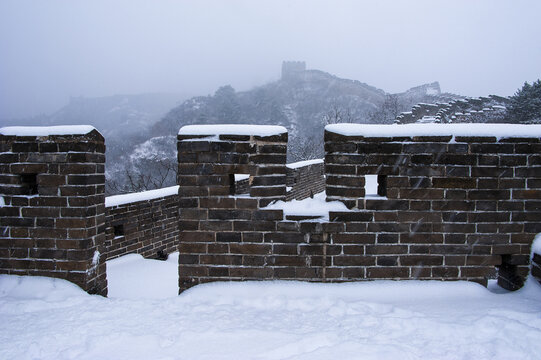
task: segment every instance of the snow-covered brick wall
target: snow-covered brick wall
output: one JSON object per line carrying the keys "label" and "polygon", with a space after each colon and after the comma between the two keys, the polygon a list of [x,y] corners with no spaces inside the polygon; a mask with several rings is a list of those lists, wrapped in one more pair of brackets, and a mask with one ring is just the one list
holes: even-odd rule
{"label": "snow-covered brick wall", "polygon": [[105,249],[108,260],[132,253],[139,254],[146,258],[163,258],[167,255],[177,250],[179,242],[179,208],[181,202],[178,196],[178,186],[171,187],[130,194],[112,196],[105,199],[106,210]]}
{"label": "snow-covered brick wall", "polygon": [[0,193],[5,204],[0,209],[0,273],[49,276],[70,280],[88,292],[106,295],[107,287],[104,258],[95,255],[103,252],[105,211],[104,204],[104,177],[105,150],[104,139],[94,128],[86,126],[64,126],[60,127],[13,127],[0,129]]}
{"label": "snow-covered brick wall", "polygon": [[[107,293],[104,259],[135,251],[148,257],[160,257],[179,246],[179,286],[182,291],[198,283],[218,280],[279,279],[337,282],[371,279],[417,279],[468,280],[486,284],[488,279],[497,276],[500,284],[509,289],[519,288],[529,270],[530,250],[534,236],[541,231],[541,130],[538,126],[447,126],[435,125],[379,126],[341,124],[328,126],[325,133],[325,160],[286,167],[287,131],[273,127],[225,126],[182,128],[178,136],[178,188],[165,189],[104,199],[104,140],[94,129],[82,135],[36,132],[29,136],[0,134],[0,193],[3,203],[0,207],[0,273],[43,275],[66,278],[90,292]],[[312,174],[325,181],[326,199],[340,206],[321,219],[308,209],[292,217],[268,204],[286,200],[287,172],[301,174],[309,174],[298,182],[305,191],[316,184]],[[249,193],[239,195],[238,178],[249,184]],[[375,190],[368,190],[366,176],[377,182]]]}
{"label": "snow-covered brick wall", "polygon": [[284,127],[276,126],[233,125],[190,125],[180,129],[178,137],[178,156],[179,166],[177,182],[180,186],[179,193],[181,197],[225,196],[238,194],[235,184],[235,177],[239,174],[249,175],[250,195],[258,200],[260,206],[264,206],[273,201],[285,199],[286,191],[286,158],[288,134]]}
{"label": "snow-covered brick wall", "polygon": [[[310,209],[293,217],[286,215],[274,205],[262,209],[257,197],[236,197],[230,188],[231,175],[246,169],[251,176],[262,171],[270,178],[283,174],[283,167],[268,164],[249,167],[250,159],[267,154],[256,147],[250,137],[210,138],[187,138],[179,136],[179,192],[191,200],[181,212],[182,224],[193,230],[182,232],[179,262],[180,286],[182,290],[201,282],[237,279],[291,279],[315,281],[350,281],[368,279],[417,279],[470,280],[486,285],[488,279],[498,275],[500,284],[512,290],[520,287],[528,271],[530,245],[535,234],[541,231],[538,200],[541,196],[541,165],[539,127],[504,128],[483,126],[469,129],[458,126],[435,127],[431,126],[371,126],[345,124],[328,126],[325,136],[326,200],[343,202],[350,210],[329,211],[328,220],[296,221],[314,218]],[[367,197],[365,175],[378,180],[375,194]],[[259,183],[272,190],[274,183]]]}
{"label": "snow-covered brick wall", "polygon": [[287,184],[288,190],[286,200],[301,200],[307,198],[324,191],[325,189],[324,166],[323,159],[313,159],[315,160],[310,160],[287,164]]}
{"label": "snow-covered brick wall", "polygon": [[395,120],[396,123],[404,124],[417,123],[422,122],[423,117],[428,116],[434,116],[435,122],[442,123],[504,123],[507,116],[507,106],[510,102],[509,98],[492,95],[486,97],[451,100],[447,102],[438,102],[434,104],[418,104],[413,107],[411,112],[402,112]]}
{"label": "snow-covered brick wall", "polygon": [[[414,273],[420,277],[437,277],[474,280],[483,283],[497,272],[499,284],[510,289],[520,287],[528,271],[530,245],[535,235],[541,231],[541,214],[539,210],[541,195],[541,126],[531,125],[466,124],[454,125],[401,125],[379,126],[342,124],[328,126],[325,133],[326,163],[326,186],[327,200],[337,200],[363,215],[367,222],[359,228],[367,230],[361,236],[369,236],[388,253],[386,271],[403,276]],[[377,176],[379,200],[366,196],[365,185],[367,176]]]}

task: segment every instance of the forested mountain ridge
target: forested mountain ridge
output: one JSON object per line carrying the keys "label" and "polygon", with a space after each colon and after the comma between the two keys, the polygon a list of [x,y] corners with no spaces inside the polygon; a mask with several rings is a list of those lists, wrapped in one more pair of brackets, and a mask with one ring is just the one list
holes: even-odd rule
{"label": "forested mountain ridge", "polygon": [[[151,136],[162,136],[172,134],[182,126],[193,124],[238,123],[282,125],[289,129],[290,140],[302,135],[309,137],[320,133],[323,126],[329,121],[360,122],[390,122],[402,111],[408,110],[415,103],[428,100],[439,99],[441,95],[439,84],[435,83],[423,85],[395,95],[399,103],[395,114],[385,119],[376,119],[375,113],[385,102],[389,94],[380,89],[358,81],[340,78],[319,70],[303,70],[283,75],[279,80],[247,91],[237,92],[229,85],[221,87],[211,96],[202,96],[191,98],[173,109],[151,128]],[[342,119],[329,119],[341,115]]]}
{"label": "forested mountain ridge", "polygon": [[402,93],[390,94],[373,86],[355,80],[343,79],[320,70],[306,70],[304,63],[298,62],[283,62],[281,79],[246,91],[237,91],[229,85],[220,87],[213,95],[193,97],[173,108],[160,120],[151,126],[145,139],[133,147],[131,151],[125,148],[120,159],[115,159],[108,164],[108,177],[116,182],[117,189],[112,191],[141,190],[175,184],[176,154],[174,144],[178,130],[183,126],[193,124],[211,124],[226,123],[272,125],[281,125],[287,128],[289,133],[288,162],[320,157],[323,153],[323,129],[326,124],[341,122],[370,123],[392,123],[399,114],[419,102],[434,102],[463,98],[457,95],[441,93],[440,86],[437,82],[418,86]]}

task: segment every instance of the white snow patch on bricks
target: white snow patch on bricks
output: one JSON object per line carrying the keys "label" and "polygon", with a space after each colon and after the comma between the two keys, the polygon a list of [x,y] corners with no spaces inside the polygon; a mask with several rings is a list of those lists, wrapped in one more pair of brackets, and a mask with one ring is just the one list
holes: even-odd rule
{"label": "white snow patch on bricks", "polygon": [[308,160],[302,161],[286,164],[286,166],[287,168],[294,169],[307,166],[316,164],[320,164],[324,163],[324,159],[311,159],[313,160]]}
{"label": "white snow patch on bricks", "polygon": [[281,126],[261,125],[226,124],[220,125],[190,125],[182,127],[179,131],[178,135],[239,135],[268,136],[279,135],[287,132],[286,128]]}
{"label": "white snow patch on bricks", "polygon": [[248,174],[234,174],[234,177],[235,181],[240,181],[244,180],[249,179],[250,175]]}
{"label": "white snow patch on bricks", "polygon": [[110,207],[122,205],[132,203],[160,198],[178,194],[179,185],[164,188],[135,193],[124,194],[111,196],[105,198],[105,206]]}
{"label": "white snow patch on bricks", "polygon": [[350,211],[341,201],[336,201],[326,202],[326,196],[325,191],[317,194],[312,198],[307,198],[303,200],[294,200],[286,202],[282,201],[278,201],[271,204],[264,208],[266,210],[283,210],[285,216],[286,215],[321,216],[321,221],[329,221],[329,211]]}
{"label": "white snow patch on bricks", "polygon": [[40,136],[63,135],[84,135],[89,133],[96,129],[95,127],[88,125],[64,125],[60,126],[13,126],[0,128],[0,134],[8,136]]}
{"label": "white snow patch on bricks", "polygon": [[531,138],[541,137],[541,125],[500,124],[425,124],[383,125],[357,124],[332,124],[325,127],[327,131],[347,136],[384,137],[417,136],[492,136],[499,139],[504,138],[522,137]]}

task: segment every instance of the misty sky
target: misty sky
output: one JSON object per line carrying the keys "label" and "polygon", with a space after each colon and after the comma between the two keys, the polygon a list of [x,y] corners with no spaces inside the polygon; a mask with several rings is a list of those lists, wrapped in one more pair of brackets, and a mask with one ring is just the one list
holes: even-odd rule
{"label": "misty sky", "polygon": [[541,1],[501,0],[405,1],[329,1],[307,0],[240,1],[96,0],[0,0],[0,118],[30,116],[54,111],[67,103],[70,96],[102,96],[133,93],[164,92],[197,95],[212,94],[220,85],[231,84],[236,90],[244,90],[279,78],[282,60],[305,60],[308,68],[326,71],[341,77],[359,80],[389,92],[400,92],[425,82],[440,81],[442,90],[472,96],[493,94],[511,95],[525,82],[541,78]]}

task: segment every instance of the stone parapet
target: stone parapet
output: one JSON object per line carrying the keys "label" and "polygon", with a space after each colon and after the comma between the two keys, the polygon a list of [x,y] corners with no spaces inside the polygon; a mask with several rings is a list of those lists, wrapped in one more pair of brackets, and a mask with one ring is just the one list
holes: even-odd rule
{"label": "stone parapet", "polygon": [[[513,290],[521,286],[528,271],[530,247],[535,234],[541,231],[541,214],[538,207],[541,196],[541,156],[540,127],[508,126],[506,132],[501,125],[483,125],[438,127],[436,134],[422,133],[423,127],[392,126],[375,128],[366,127],[358,132],[342,127],[329,127],[325,133],[327,193],[328,200],[339,200],[351,209],[366,214],[371,220],[365,224],[367,233],[372,233],[388,246],[402,246],[407,255],[416,255],[411,259],[425,270],[432,268],[431,262],[438,258],[436,266],[445,266],[449,278],[472,280],[485,283],[487,278],[496,276],[496,268],[500,285]],[[366,176],[378,176],[378,193],[367,196],[365,186]],[[394,267],[405,263],[399,256]],[[409,135],[404,130],[410,129],[413,134]]]}
{"label": "stone parapet", "polygon": [[76,127],[24,128],[0,128],[0,194],[3,203],[0,207],[0,274],[37,275],[67,279],[89,292],[103,295],[107,295],[107,284],[104,252],[105,228],[104,185],[105,146],[103,136],[92,127]]}
{"label": "stone parapet", "polygon": [[[461,131],[444,133],[451,128],[439,128],[440,134],[418,128],[383,128],[368,135],[347,131],[343,134],[330,128],[325,133],[325,172],[328,201],[339,200],[352,210],[329,213],[329,222],[285,221],[281,210],[263,210],[259,197],[240,197],[196,185],[208,183],[218,170],[236,171],[247,163],[220,165],[221,161],[197,163],[198,157],[205,158],[221,145],[212,142],[226,142],[237,160],[257,156],[257,148],[249,147],[249,154],[243,154],[241,144],[251,139],[238,137],[217,137],[212,140],[179,137],[179,180],[182,206],[179,269],[181,291],[199,283],[218,280],[273,279],[292,279],[312,281],[352,281],[372,279],[412,279],[467,280],[486,284],[489,278],[497,277],[501,285],[509,289],[519,288],[528,272],[530,246],[535,234],[541,231],[537,202],[541,197],[540,127],[503,132],[501,128],[452,129]],[[376,177],[377,189],[367,193],[367,176]],[[183,177],[186,159],[190,159],[190,180]],[[272,178],[274,169],[281,175],[284,168],[272,166],[266,174]],[[224,176],[222,186],[229,187]],[[221,160],[221,153],[211,155]],[[186,139],[194,144],[182,144]],[[250,174],[256,170],[247,168]]]}
{"label": "stone parapet", "polygon": [[[141,193],[127,195],[134,201],[115,203],[111,201],[112,206],[107,206],[108,200],[114,200],[120,196],[109,197],[106,201],[106,210],[105,247],[108,260],[132,253],[139,254],[146,258],[165,259],[171,253],[177,251],[179,240],[179,207],[178,186],[169,188],[149,191]],[[143,200],[137,198],[154,191],[155,195]]]}

